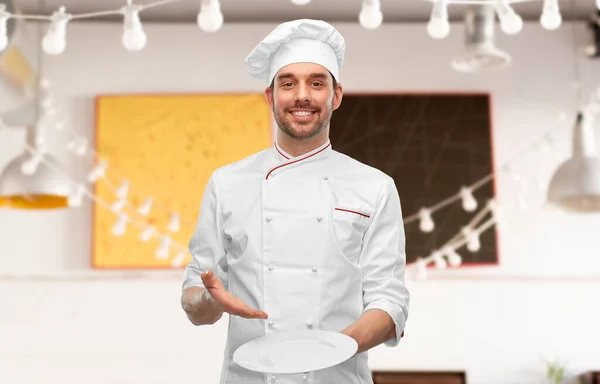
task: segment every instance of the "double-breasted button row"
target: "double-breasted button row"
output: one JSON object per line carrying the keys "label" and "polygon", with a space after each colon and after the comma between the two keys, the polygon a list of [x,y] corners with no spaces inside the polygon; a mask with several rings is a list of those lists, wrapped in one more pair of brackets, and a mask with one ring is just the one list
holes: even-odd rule
{"label": "double-breasted button row", "polygon": [[[312,319],[308,319],[306,324],[308,328],[312,328],[314,324]],[[275,321],[271,319],[269,319],[267,323],[268,323],[269,327],[273,327],[275,325]]]}
{"label": "double-breasted button row", "polygon": [[[265,219],[266,222],[270,222],[274,219],[270,216],[267,216]],[[323,221],[323,217],[321,216],[317,216],[316,219],[318,222],[322,222]]]}

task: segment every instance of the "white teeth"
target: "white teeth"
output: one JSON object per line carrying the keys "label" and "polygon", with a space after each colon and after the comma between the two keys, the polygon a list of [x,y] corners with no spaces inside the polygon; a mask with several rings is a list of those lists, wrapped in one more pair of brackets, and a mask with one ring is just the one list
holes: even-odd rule
{"label": "white teeth", "polygon": [[297,116],[308,116],[312,114],[312,112],[306,111],[296,111],[291,113],[294,115]]}

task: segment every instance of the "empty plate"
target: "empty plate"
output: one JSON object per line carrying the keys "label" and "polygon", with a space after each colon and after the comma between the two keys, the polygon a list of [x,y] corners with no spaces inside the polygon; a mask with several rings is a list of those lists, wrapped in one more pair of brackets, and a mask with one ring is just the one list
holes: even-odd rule
{"label": "empty plate", "polygon": [[291,374],[308,372],[322,369],[337,365],[354,356],[358,349],[357,342],[351,337],[338,332],[318,330],[306,330],[270,334],[250,341],[238,348],[233,355],[234,362],[247,369],[259,372],[275,374]]}

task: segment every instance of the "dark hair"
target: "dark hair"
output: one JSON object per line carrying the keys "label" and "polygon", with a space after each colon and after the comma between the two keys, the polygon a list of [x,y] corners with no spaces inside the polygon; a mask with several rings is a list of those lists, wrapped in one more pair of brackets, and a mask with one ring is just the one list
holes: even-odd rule
{"label": "dark hair", "polygon": [[[335,78],[331,73],[332,72],[328,71],[332,79],[333,86],[334,92],[337,86],[337,82]],[[273,91],[274,87],[274,79],[273,79],[270,85],[271,91]]]}

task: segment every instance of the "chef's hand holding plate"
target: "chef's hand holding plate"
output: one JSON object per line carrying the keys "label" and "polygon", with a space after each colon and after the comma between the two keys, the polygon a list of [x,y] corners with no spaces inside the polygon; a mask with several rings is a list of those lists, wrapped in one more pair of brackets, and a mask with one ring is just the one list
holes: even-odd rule
{"label": "chef's hand holding plate", "polygon": [[213,270],[209,269],[208,271],[201,274],[202,281],[213,301],[217,303],[221,308],[223,312],[249,319],[267,319],[268,316],[265,312],[251,308],[240,299],[227,291],[220,279],[215,276]]}

